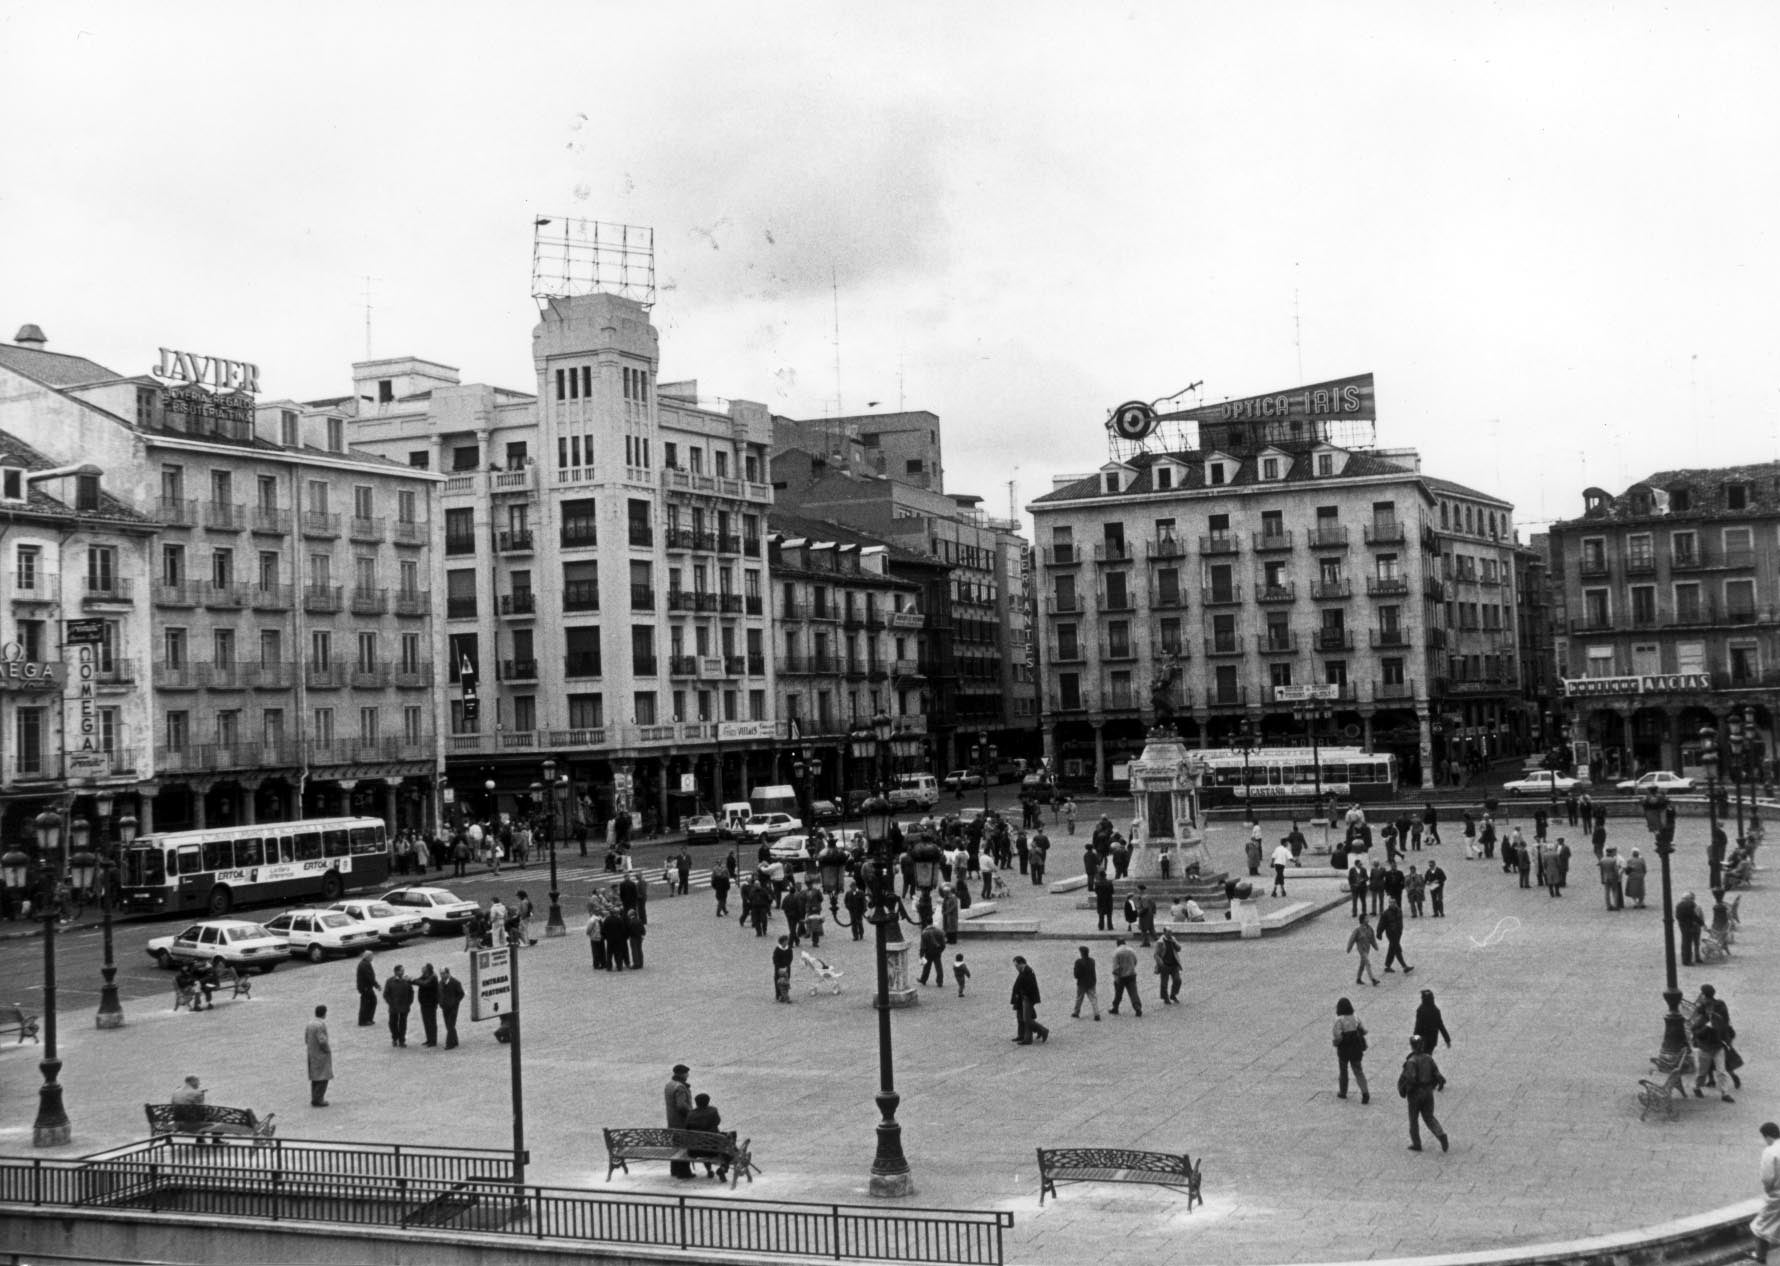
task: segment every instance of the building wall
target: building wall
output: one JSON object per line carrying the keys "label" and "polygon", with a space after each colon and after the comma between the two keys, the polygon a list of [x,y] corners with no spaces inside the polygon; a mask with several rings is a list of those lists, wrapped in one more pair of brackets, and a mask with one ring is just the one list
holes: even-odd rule
{"label": "building wall", "polygon": [[1446,589],[1443,645],[1446,704],[1437,722],[1442,728],[1436,750],[1466,761],[1528,751],[1533,732],[1520,673],[1521,650],[1517,626],[1516,541],[1510,504],[1445,481],[1429,480],[1438,503],[1428,517],[1440,549],[1440,577]]}

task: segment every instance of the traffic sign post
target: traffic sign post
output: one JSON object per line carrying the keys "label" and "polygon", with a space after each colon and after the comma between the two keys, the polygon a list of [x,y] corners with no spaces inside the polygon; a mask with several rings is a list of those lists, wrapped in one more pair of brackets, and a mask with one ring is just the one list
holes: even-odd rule
{"label": "traffic sign post", "polygon": [[524,1185],[527,1156],[524,1140],[523,1084],[518,982],[520,956],[516,944],[489,949],[477,949],[471,953],[471,1017],[473,1022],[498,1017],[502,1027],[496,1038],[504,1034],[509,1047],[514,1177],[516,1187]]}

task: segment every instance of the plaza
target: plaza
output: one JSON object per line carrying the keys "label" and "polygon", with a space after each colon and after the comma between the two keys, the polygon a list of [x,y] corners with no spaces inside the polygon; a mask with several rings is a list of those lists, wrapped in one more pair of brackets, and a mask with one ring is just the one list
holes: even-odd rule
{"label": "plaza", "polygon": [[[1712,982],[1729,1004],[1748,1063],[1735,1104],[1689,1099],[1674,1120],[1638,1120],[1637,1084],[1662,1035],[1661,891],[1653,868],[1648,909],[1605,910],[1587,846],[1579,848],[1561,901],[1463,854],[1451,829],[1436,855],[1449,874],[1447,919],[1408,919],[1404,950],[1415,974],[1355,988],[1345,905],[1258,940],[1188,939],[1183,1007],[1160,1007],[1145,957],[1143,1015],[1071,1020],[1069,965],[1084,942],[1100,963],[1102,1008],[1110,1001],[1111,939],[1094,937],[1078,893],[1048,894],[1014,876],[1002,911],[1042,921],[1039,938],[962,937],[974,977],[963,999],[948,981],[893,1017],[900,1113],[919,1206],[1011,1210],[1010,1262],[1088,1263],[1182,1253],[1217,1262],[1337,1261],[1497,1249],[1628,1231],[1727,1206],[1752,1195],[1756,1125],[1776,1115],[1763,1056],[1776,1038],[1768,968],[1774,954],[1759,879],[1730,962],[1681,970],[1685,996]],[[675,1183],[659,1165],[606,1181],[600,1127],[660,1124],[667,1071],[680,1061],[752,1148],[763,1174],[736,1194],[763,1199],[863,1203],[872,1151],[876,1065],[870,945],[830,925],[819,954],[844,972],[842,994],[812,994],[800,965],[790,1007],[773,1005],[768,940],[715,913],[707,888],[677,899],[653,884],[643,971],[595,974],[577,917],[594,874],[573,857],[562,882],[571,936],[526,950],[522,977],[528,1180],[598,1190],[717,1194],[714,1182]],[[351,962],[285,967],[256,982],[254,998],[197,1015],[170,1012],[168,978],[140,957],[141,927],[119,934],[128,1026],[123,1034],[92,1029],[97,980],[64,971],[61,1052],[73,1143],[33,1154],[71,1158],[142,1136],[142,1103],[165,1099],[186,1073],[201,1076],[213,1102],[278,1112],[281,1137],[506,1147],[511,1141],[506,1048],[465,1015],[461,1050],[393,1049],[384,1026],[357,1029]],[[1189,1214],[1182,1196],[1149,1187],[1073,1186],[1039,1209],[1035,1146],[1123,1146],[1203,1156],[1205,1205]],[[1434,989],[1455,1044],[1435,1054],[1450,1084],[1436,1106],[1453,1151],[1410,1153],[1395,1077],[1421,989]],[[1351,997],[1370,1034],[1371,1105],[1337,1099],[1330,1025],[1340,996]],[[39,1076],[31,1046],[0,1060],[0,1151],[26,1156]],[[316,1002],[329,1003],[337,1075],[326,1111],[307,1107],[302,1027]],[[1037,968],[1050,1043],[1015,1047],[1008,995],[1016,952]],[[461,943],[443,939],[378,953],[378,975],[428,962],[468,974]],[[1675,889],[1703,891],[1705,821],[1681,819]],[[39,941],[0,944],[0,978],[16,993],[42,960]],[[537,866],[455,885],[472,897],[547,887]],[[1055,834],[1051,878],[1063,878],[1099,804],[1070,835]],[[1240,871],[1240,826],[1212,827],[1215,864]],[[1609,843],[1651,851],[1641,824],[1613,817]]]}

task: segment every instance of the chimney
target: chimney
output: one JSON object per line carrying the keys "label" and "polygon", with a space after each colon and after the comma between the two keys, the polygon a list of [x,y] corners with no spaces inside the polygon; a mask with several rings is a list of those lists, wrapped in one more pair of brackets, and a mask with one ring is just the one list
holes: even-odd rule
{"label": "chimney", "polygon": [[47,343],[47,338],[39,326],[31,323],[22,325],[15,336],[16,345],[38,348],[44,347]]}

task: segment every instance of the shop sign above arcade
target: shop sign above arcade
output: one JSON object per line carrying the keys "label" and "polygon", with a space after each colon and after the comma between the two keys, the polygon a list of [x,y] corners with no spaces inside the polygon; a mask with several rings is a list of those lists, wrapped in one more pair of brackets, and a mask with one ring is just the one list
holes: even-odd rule
{"label": "shop sign above arcade", "polygon": [[1710,673],[1690,673],[1660,674],[1572,679],[1562,679],[1563,693],[1571,698],[1650,694],[1709,690],[1711,685]]}

